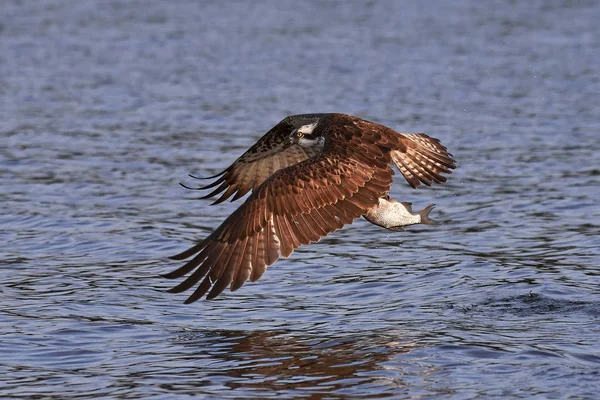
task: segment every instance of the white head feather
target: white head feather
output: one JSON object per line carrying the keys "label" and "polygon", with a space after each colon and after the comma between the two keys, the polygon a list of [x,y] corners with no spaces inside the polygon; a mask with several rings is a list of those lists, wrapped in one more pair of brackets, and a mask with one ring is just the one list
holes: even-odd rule
{"label": "white head feather", "polygon": [[302,137],[296,140],[296,141],[300,146],[308,148],[317,148],[320,150],[323,148],[325,140],[324,136],[317,136],[319,137],[309,139],[305,136],[311,134],[317,126],[318,122],[314,122],[314,123],[301,126],[295,131],[303,134]]}

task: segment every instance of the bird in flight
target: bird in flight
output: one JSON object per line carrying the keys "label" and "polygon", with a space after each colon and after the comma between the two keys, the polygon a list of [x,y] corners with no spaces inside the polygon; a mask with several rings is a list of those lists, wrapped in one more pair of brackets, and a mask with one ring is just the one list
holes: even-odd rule
{"label": "bird in flight", "polygon": [[372,221],[381,202],[387,202],[393,175],[392,164],[396,166],[411,187],[416,188],[422,183],[428,186],[446,181],[442,173],[450,173],[456,166],[452,156],[438,140],[421,133],[399,133],[388,127],[345,114],[330,113],[326,114],[307,114],[288,116],[272,128],[231,165],[223,171],[205,179],[217,179],[209,185],[195,189],[215,189],[203,198],[221,195],[213,204],[222,202],[233,196],[231,202],[251,192],[245,201],[211,234],[186,251],[171,257],[175,260],[190,259],[186,264],[164,276],[168,278],[179,278],[192,273],[168,292],[179,293],[198,285],[184,303],[192,303],[207,294],[206,299],[213,299],[229,286],[231,291],[237,290],[249,279],[253,282],[259,279],[270,265],[282,257],[287,258],[300,246],[319,241],[323,237],[362,216]]}

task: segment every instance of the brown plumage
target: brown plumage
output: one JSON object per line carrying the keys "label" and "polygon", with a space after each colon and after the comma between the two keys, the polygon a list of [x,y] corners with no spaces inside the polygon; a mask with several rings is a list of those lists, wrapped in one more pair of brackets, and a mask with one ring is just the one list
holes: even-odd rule
{"label": "brown plumage", "polygon": [[232,201],[239,199],[251,190],[255,189],[276,171],[305,160],[317,154],[318,150],[297,145],[285,147],[284,140],[294,130],[308,123],[317,121],[324,114],[305,114],[301,115],[288,116],[272,128],[256,143],[234,162],[230,167],[215,175],[203,179],[219,178],[210,184],[205,186],[191,189],[198,190],[209,189],[219,185],[215,190],[201,198],[205,199],[223,193],[213,204],[221,203],[233,195]]}
{"label": "brown plumage", "polygon": [[207,299],[213,299],[229,286],[232,291],[236,290],[248,280],[255,281],[280,257],[288,258],[297,247],[314,242],[365,214],[389,192],[393,174],[391,163],[395,164],[411,186],[416,189],[421,183],[428,185],[447,181],[440,173],[450,173],[455,166],[452,157],[438,141],[424,134],[401,134],[387,127],[344,114],[307,114],[287,117],[265,134],[261,139],[224,171],[212,177],[219,179],[202,189],[217,187],[208,197],[222,193],[216,204],[234,195],[232,201],[252,190],[252,194],[214,232],[195,246],[171,258],[178,260],[194,257],[181,267],[165,276],[169,278],[179,278],[193,271],[191,275],[169,291],[175,293],[187,290],[201,282],[185,303],[193,302],[208,293]]}

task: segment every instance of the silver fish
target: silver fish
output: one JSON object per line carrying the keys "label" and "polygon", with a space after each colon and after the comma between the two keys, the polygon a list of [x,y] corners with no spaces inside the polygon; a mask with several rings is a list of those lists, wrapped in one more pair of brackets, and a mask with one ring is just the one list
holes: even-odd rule
{"label": "silver fish", "polygon": [[370,209],[364,216],[365,219],[374,224],[393,231],[402,231],[402,226],[417,224],[436,225],[438,222],[429,218],[430,211],[434,208],[435,204],[431,204],[422,210],[415,214],[412,210],[412,203],[408,202],[400,202],[388,196],[384,198],[380,198],[378,205]]}

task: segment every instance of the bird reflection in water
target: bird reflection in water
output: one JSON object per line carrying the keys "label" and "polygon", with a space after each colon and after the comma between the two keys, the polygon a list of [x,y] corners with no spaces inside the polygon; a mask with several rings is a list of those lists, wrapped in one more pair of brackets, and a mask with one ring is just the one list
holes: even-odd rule
{"label": "bird reflection in water", "polygon": [[352,387],[355,395],[358,386],[371,395],[397,393],[398,387],[404,387],[401,370],[404,364],[398,358],[403,354],[411,352],[417,345],[416,341],[404,340],[399,332],[363,337],[322,338],[317,335],[300,338],[283,331],[209,331],[182,334],[176,341],[186,349],[187,359],[193,355],[195,364],[198,368],[185,374],[190,380],[181,379],[181,374],[173,389],[183,390],[211,386],[205,379],[215,380],[215,371],[220,371],[219,384],[229,388],[262,393],[284,392],[290,390],[310,389],[312,394],[319,389],[326,393],[343,393],[343,389]]}

